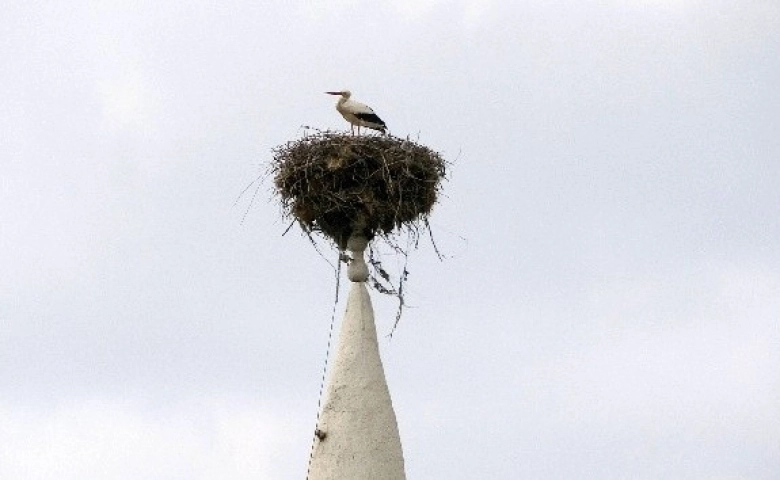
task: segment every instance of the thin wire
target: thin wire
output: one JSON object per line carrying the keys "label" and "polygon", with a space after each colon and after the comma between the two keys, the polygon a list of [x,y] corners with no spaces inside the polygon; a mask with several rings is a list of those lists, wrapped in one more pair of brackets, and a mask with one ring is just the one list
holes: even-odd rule
{"label": "thin wire", "polygon": [[320,419],[324,388],[329,360],[335,322],[336,310],[338,302],[340,281],[341,263],[341,252],[339,252],[338,266],[336,269],[336,285],[335,298],[333,306],[324,363],[318,398],[317,414],[315,423],[315,427],[307,470],[306,480],[310,478],[311,469],[316,443],[318,439],[319,423]]}

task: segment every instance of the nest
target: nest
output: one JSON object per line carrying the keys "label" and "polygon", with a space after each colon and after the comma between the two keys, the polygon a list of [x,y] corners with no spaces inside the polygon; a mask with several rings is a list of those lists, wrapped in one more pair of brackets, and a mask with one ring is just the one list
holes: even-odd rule
{"label": "nest", "polygon": [[343,250],[352,232],[365,235],[369,240],[378,235],[388,235],[395,230],[404,227],[416,228],[422,220],[427,226],[427,218],[437,200],[445,173],[446,164],[440,154],[411,140],[388,136],[369,135],[357,136],[327,131],[319,131],[275,148],[271,171],[284,213],[295,220],[307,233],[319,232],[332,239]]}

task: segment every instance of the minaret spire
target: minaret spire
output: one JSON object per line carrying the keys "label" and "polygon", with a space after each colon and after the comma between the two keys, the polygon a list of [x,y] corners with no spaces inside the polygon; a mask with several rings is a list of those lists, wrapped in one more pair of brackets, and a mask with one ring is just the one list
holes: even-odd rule
{"label": "minaret spire", "polygon": [[365,283],[368,278],[368,269],[364,259],[364,252],[368,243],[365,237],[353,235],[346,246],[352,253],[352,259],[348,268],[348,276],[352,283],[334,362],[329,378],[324,405],[319,418],[308,476],[309,480],[405,480],[404,463],[398,428],[379,352],[372,305]]}

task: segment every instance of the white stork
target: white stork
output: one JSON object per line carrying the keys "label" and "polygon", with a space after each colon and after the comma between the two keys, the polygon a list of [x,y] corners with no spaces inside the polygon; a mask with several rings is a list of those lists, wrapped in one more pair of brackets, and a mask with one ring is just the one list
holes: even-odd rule
{"label": "white stork", "polygon": [[340,95],[341,97],[336,104],[336,108],[341,115],[351,124],[351,131],[354,135],[354,128],[356,125],[360,135],[360,127],[365,127],[385,133],[387,128],[385,122],[379,118],[373,110],[368,106],[350,99],[352,93],[348,90],[342,90],[342,91],[324,92],[331,95]]}

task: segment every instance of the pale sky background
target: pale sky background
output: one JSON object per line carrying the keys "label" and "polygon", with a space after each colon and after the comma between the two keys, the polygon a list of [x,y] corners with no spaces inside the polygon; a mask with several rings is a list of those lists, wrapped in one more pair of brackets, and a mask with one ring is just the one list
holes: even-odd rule
{"label": "pale sky background", "polygon": [[382,354],[402,437],[408,479],[776,479],[780,477],[780,6],[778,0],[326,1],[316,2],[74,1],[4,2],[0,25],[0,479],[222,480],[305,478],[335,284],[331,268],[296,230],[287,234],[266,182],[242,225],[249,198],[232,207],[238,193],[265,168],[274,146],[300,137],[301,127],[346,128],[326,90],[350,88],[358,100],[371,104],[397,136],[411,135],[456,163],[431,221],[440,247],[451,258],[440,263],[426,241],[411,259],[407,310],[393,340],[388,340],[395,303],[374,293]]}

